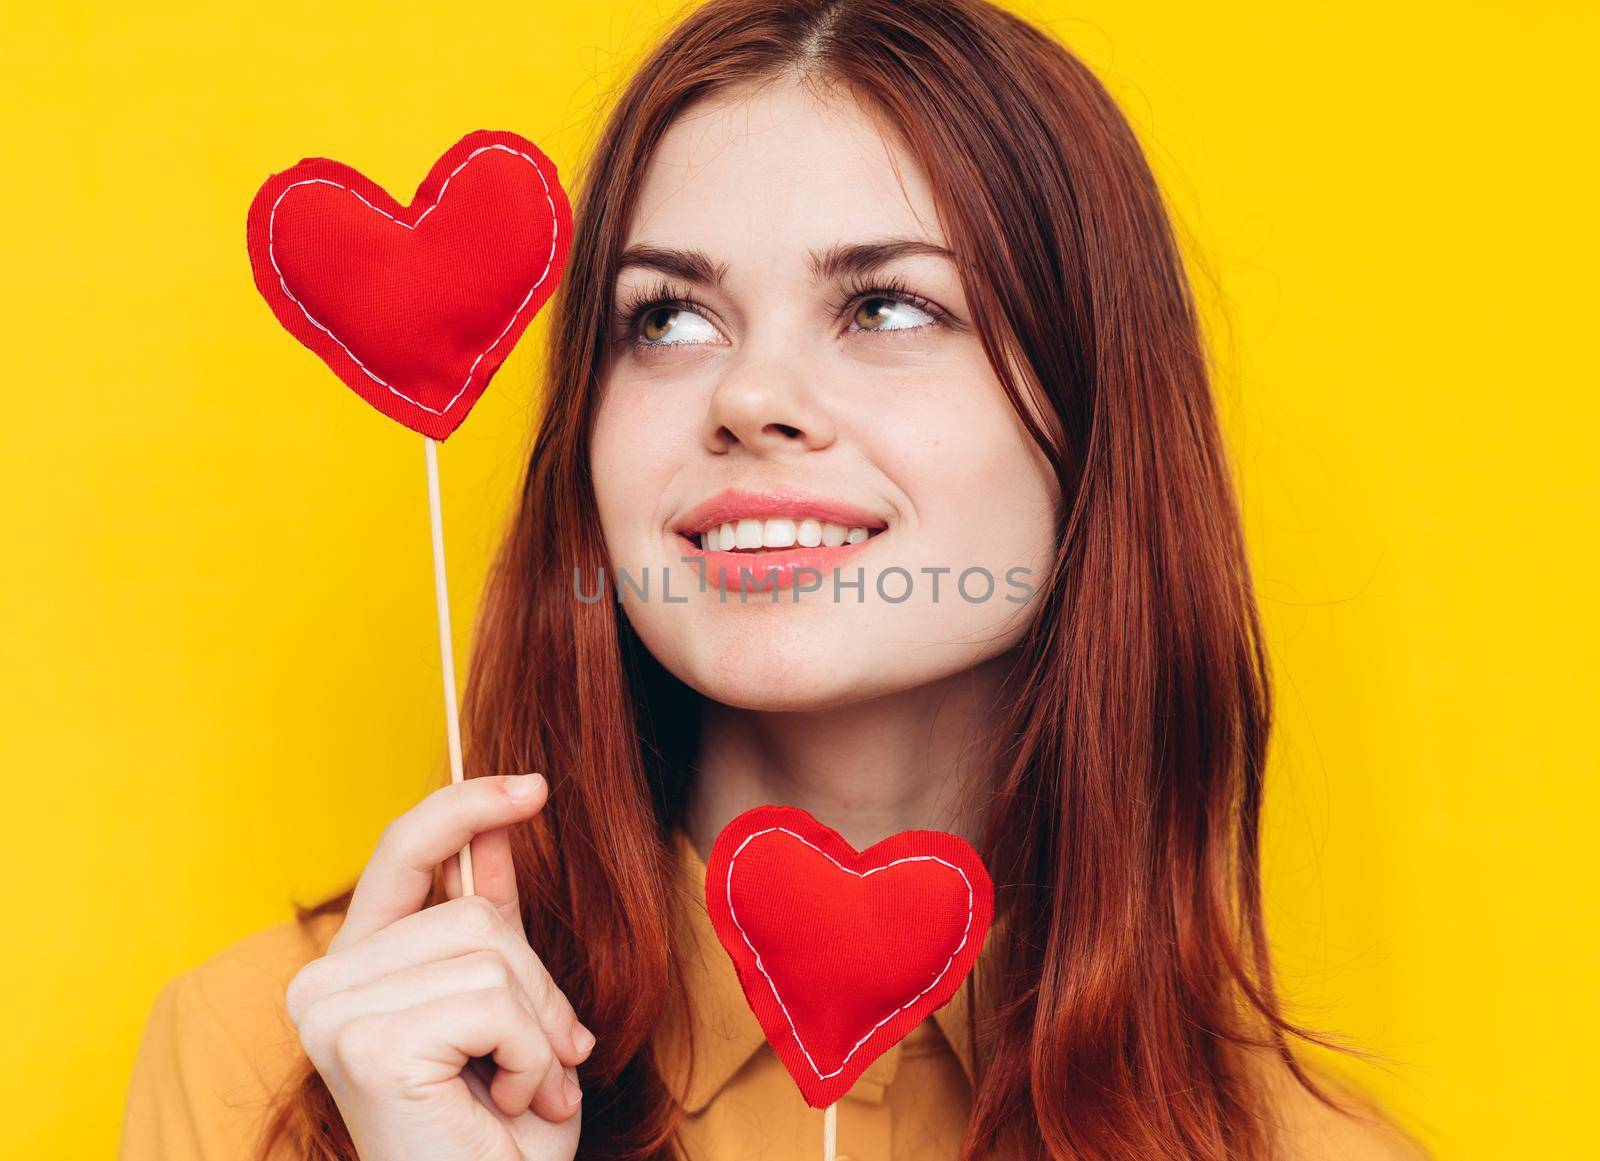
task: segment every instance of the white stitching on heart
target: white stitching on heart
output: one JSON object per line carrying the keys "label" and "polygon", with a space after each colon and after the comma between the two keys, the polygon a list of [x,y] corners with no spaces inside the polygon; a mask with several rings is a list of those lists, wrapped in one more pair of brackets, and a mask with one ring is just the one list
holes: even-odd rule
{"label": "white stitching on heart", "polygon": [[[508,333],[552,268],[557,245],[559,222],[549,184],[537,163],[525,153],[502,144],[491,144],[475,149],[447,177],[433,203],[409,226],[373,204],[350,187],[328,179],[318,178],[295,182],[285,188],[274,201],[268,224],[268,255],[285,295],[299,307],[306,319],[336,342],[365,374],[407,402],[434,415],[444,415],[462,396],[472,381],[479,363]],[[273,229],[278,205],[290,191],[302,185],[326,184],[346,191],[369,207],[404,228],[415,229],[441,201],[450,181],[477,156],[491,150],[499,150],[522,158],[531,165],[543,184],[550,207],[552,227],[551,250],[545,267],[503,329],[490,345],[474,359],[465,382],[441,409],[433,409],[411,398],[366,367],[350,348],[326,326],[316,319],[291,291],[276,261],[273,249]]]}
{"label": "white stitching on heart", "polygon": [[[796,1042],[819,1080],[827,1080],[842,1073],[852,1057],[881,1027],[900,1013],[911,1007],[938,984],[948,972],[970,936],[974,911],[973,905],[974,895],[970,879],[962,868],[934,855],[906,856],[860,873],[846,866],[803,836],[783,826],[771,826],[747,836],[729,858],[726,887],[729,914],[746,945],[755,956],[757,968],[766,980],[775,1000],[784,1014]],[[961,938],[943,968],[927,987],[873,1025],[846,1054],[838,1068],[826,1074],[821,1071],[800,1036],[789,1011],[765,967],[760,954],[751,942],[737,916],[733,903],[732,880],[735,862],[745,847],[756,838],[774,831],[785,833],[821,854],[841,870],[861,878],[903,863],[926,861],[938,862],[957,872],[967,887],[968,895],[967,923]]]}

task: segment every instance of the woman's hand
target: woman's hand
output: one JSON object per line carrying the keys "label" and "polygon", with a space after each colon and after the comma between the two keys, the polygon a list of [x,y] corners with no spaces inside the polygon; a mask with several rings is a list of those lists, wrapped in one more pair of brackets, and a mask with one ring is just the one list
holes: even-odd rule
{"label": "woman's hand", "polygon": [[[387,827],[356,887],[344,922],[324,956],[304,966],[287,987],[286,1005],[306,1052],[324,1079],[363,1159],[440,1161],[572,1161],[581,1123],[576,1066],[595,1044],[529,945],[522,927],[507,827],[536,815],[547,799],[545,779],[532,775],[474,778],[436,791]],[[454,854],[471,840],[477,894],[423,909],[436,865],[446,863],[450,894],[459,894]]]}

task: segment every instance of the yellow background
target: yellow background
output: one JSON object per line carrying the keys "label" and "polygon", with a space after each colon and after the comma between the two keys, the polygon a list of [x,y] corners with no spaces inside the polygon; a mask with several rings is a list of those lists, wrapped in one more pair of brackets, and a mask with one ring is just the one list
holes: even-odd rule
{"label": "yellow background", "polygon": [[[267,174],[311,154],[348,161],[406,201],[436,155],[470,128],[512,128],[539,142],[570,177],[608,93],[672,10],[660,3],[279,3],[268,5],[9,4],[2,69],[8,163],[0,201],[7,438],[0,453],[5,629],[0,844],[14,881],[4,968],[3,1136],[11,1156],[109,1156],[145,1008],[164,979],[356,873],[378,829],[438,776],[442,737],[421,440],[377,417],[281,331],[252,286],[243,243],[246,203]],[[1444,1157],[1571,1156],[1587,1140],[1599,1019],[1595,887],[1597,514],[1592,143],[1595,10],[1591,3],[1095,2],[1028,5],[1104,76],[1141,131],[1195,246],[1229,372],[1218,385],[1238,463],[1283,707],[1269,816],[1270,901],[1286,983],[1300,1015],[1390,1055],[1390,1069],[1363,1074]],[[526,443],[541,319],[441,459],[459,649]]]}

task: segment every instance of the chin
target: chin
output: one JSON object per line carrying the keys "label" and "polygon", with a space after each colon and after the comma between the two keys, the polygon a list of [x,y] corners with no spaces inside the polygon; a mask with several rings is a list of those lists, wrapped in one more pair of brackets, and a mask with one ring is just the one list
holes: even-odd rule
{"label": "chin", "polygon": [[785,648],[772,642],[751,641],[719,649],[714,656],[698,656],[687,666],[672,666],[678,677],[707,698],[732,707],[758,711],[793,712],[823,709],[856,701],[871,696],[865,676],[842,666],[835,650],[818,649],[810,642],[803,648]]}
{"label": "chin", "polygon": [[[668,671],[702,696],[726,706],[754,711],[799,712],[836,708],[903,691],[977,662],[969,647],[952,642],[947,648],[921,651],[922,665],[905,656],[904,641],[942,641],[944,634],[965,635],[971,627],[922,623],[885,634],[882,611],[825,605],[717,604],[715,597],[700,597],[706,606],[680,605],[636,608],[628,614],[643,644]],[[915,617],[920,611],[902,606],[897,610]]]}

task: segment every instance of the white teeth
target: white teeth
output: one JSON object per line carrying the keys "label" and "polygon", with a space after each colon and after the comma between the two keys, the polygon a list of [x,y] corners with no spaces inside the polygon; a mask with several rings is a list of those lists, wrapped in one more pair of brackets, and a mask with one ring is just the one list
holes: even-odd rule
{"label": "white teeth", "polygon": [[765,520],[762,526],[762,548],[781,548],[793,546],[796,540],[796,524],[792,519],[776,518]]}
{"label": "white teeth", "polygon": [[767,519],[743,518],[713,526],[694,536],[695,543],[704,551],[729,551],[735,549],[780,549],[799,545],[805,547],[853,545],[869,539],[870,532],[865,526],[852,527],[811,518],[796,520],[788,518],[773,518]]}

